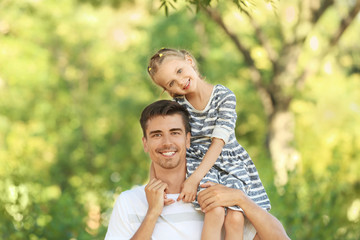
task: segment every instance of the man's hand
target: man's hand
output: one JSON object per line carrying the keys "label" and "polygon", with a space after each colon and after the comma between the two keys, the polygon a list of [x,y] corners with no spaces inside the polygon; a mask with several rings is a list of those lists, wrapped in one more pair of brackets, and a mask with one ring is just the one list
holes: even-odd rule
{"label": "man's hand", "polygon": [[176,200],[170,199],[167,198],[166,193],[164,196],[164,206],[167,206],[173,204],[175,201]]}
{"label": "man's hand", "polygon": [[171,201],[174,202],[174,200],[168,199],[166,197],[165,191],[168,187],[167,184],[156,178],[152,178],[146,186],[145,188],[145,192],[148,204],[148,210],[143,221],[140,226],[131,239],[132,240],[136,240],[151,239],[157,220],[161,213],[163,209],[164,205],[168,205]]}
{"label": "man's hand", "polygon": [[150,180],[150,182],[146,185],[145,190],[146,196],[148,203],[149,208],[148,209],[148,214],[151,214],[158,217],[161,213],[163,209],[164,205],[169,205],[171,201],[171,199],[166,199],[165,190],[168,188],[167,184],[155,178],[154,178]]}
{"label": "man's hand", "polygon": [[266,240],[279,239],[290,240],[285,231],[280,221],[273,216],[265,210],[260,207],[247,196],[242,190],[238,189],[229,188],[222,185],[209,182],[206,183],[199,186],[206,189],[198,193],[198,201],[201,207],[203,212],[207,212],[216,207],[222,206],[225,207],[237,205],[241,207],[246,215],[247,219],[251,222],[256,229],[257,233],[254,239],[261,239]]}
{"label": "man's hand", "polygon": [[211,210],[216,207],[222,206],[223,207],[233,206],[238,204],[239,197],[240,198],[241,198],[240,194],[244,192],[235,189],[229,188],[224,186],[220,184],[216,184],[212,182],[208,182],[199,186],[202,188],[207,188],[199,193],[198,196],[198,201],[203,212],[207,212]]}
{"label": "man's hand", "polygon": [[180,193],[178,198],[177,201],[182,200],[185,202],[191,202],[195,200],[197,192],[198,184],[200,183],[193,181],[193,180],[190,176],[189,178],[185,180],[185,181],[182,185],[181,189],[181,193]]}

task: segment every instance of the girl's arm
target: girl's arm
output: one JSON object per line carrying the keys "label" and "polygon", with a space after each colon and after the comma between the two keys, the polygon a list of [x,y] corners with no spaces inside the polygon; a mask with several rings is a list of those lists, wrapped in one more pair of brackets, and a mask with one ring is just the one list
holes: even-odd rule
{"label": "girl's arm", "polygon": [[194,181],[195,181],[199,184],[201,180],[211,168],[215,163],[219,156],[221,152],[223,147],[225,144],[223,140],[218,138],[213,138],[210,146],[208,150],[204,156],[203,159],[200,164],[196,170],[189,178],[190,178]]}
{"label": "girl's arm", "polygon": [[217,110],[218,114],[215,123],[215,127],[212,133],[212,142],[207,152],[204,157],[199,166],[195,171],[184,183],[180,194],[178,200],[182,199],[186,202],[190,202],[195,200],[197,188],[201,180],[206,174],[214,164],[219,156],[225,143],[229,140],[231,133],[234,130],[237,117],[236,110],[236,98],[234,94],[228,89],[222,89],[228,91],[222,95],[222,99],[219,105]]}
{"label": "girl's arm", "polygon": [[209,148],[198,167],[190,177],[183,182],[182,190],[178,198],[178,200],[183,199],[184,202],[189,202],[194,201],[196,196],[197,188],[201,180],[211,168],[214,164],[218,158],[221,152],[223,147],[225,144],[223,140],[218,138],[213,138],[211,144]]}

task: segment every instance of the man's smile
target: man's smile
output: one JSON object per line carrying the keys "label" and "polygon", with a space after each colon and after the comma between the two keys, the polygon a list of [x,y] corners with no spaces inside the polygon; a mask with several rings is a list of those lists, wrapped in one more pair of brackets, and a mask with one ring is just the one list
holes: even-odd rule
{"label": "man's smile", "polygon": [[159,149],[158,152],[159,153],[164,156],[167,157],[171,157],[175,155],[177,151],[177,149],[173,148],[169,148],[171,149]]}
{"label": "man's smile", "polygon": [[176,153],[172,151],[170,152],[163,152],[160,154],[167,156],[172,156]]}

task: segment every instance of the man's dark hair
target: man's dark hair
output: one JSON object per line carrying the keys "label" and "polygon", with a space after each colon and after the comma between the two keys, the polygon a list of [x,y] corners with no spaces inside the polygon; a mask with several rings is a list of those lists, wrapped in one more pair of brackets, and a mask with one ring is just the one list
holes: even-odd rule
{"label": "man's dark hair", "polygon": [[144,138],[146,135],[147,122],[152,118],[158,116],[165,116],[177,114],[180,114],[183,120],[183,121],[185,128],[185,132],[187,133],[191,131],[189,120],[189,113],[186,109],[186,108],[182,106],[178,103],[174,101],[168,100],[159,100],[149,105],[143,110],[141,115],[140,122],[142,129]]}

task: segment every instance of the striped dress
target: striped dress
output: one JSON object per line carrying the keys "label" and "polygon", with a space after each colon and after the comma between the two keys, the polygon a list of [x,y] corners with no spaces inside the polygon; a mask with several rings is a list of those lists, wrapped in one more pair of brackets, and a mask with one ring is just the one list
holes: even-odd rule
{"label": "striped dress", "polygon": [[[241,189],[255,202],[265,210],[269,211],[271,207],[270,201],[262,184],[255,166],[245,149],[237,142],[234,129],[237,117],[236,110],[236,98],[232,91],[221,85],[214,86],[212,94],[208,103],[204,110],[198,111],[188,102],[184,96],[174,98],[174,100],[186,107],[190,114],[191,135],[191,145],[187,152],[187,178],[196,170],[204,156],[210,146],[212,137],[222,139],[225,144],[219,157],[213,166],[202,180],[200,184],[210,181],[224,185],[231,188]],[[231,209],[243,211],[237,206],[231,207]],[[195,207],[199,208],[197,201],[194,201]],[[202,189],[198,188],[198,192]]]}

